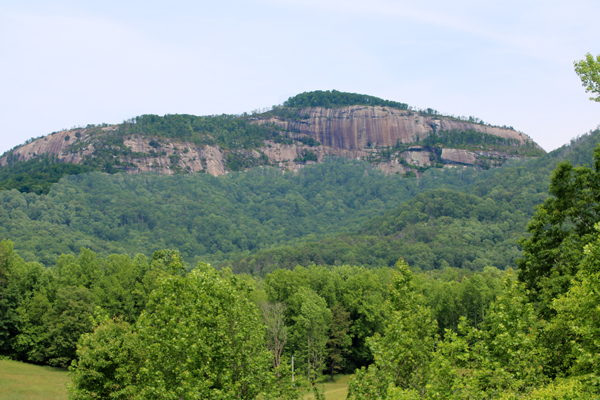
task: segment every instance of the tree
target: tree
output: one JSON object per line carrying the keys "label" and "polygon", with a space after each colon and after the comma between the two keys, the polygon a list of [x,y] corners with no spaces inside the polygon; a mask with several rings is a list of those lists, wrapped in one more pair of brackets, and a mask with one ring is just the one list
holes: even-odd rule
{"label": "tree", "polygon": [[164,275],[159,278],[156,289],[151,295],[145,310],[132,328],[119,318],[112,321],[105,318],[93,334],[81,336],[78,352],[81,360],[72,367],[75,378],[71,393],[73,399],[92,399],[92,393],[101,393],[103,398],[125,398],[135,392],[135,399],[255,399],[261,392],[269,395],[280,388],[270,369],[271,357],[264,343],[264,326],[260,320],[259,308],[247,298],[252,287],[237,278],[228,270],[219,273],[207,264],[200,265],[187,276]]}
{"label": "tree", "polygon": [[591,93],[596,94],[596,97],[591,97],[589,99],[600,103],[600,55],[597,55],[595,59],[591,53],[587,53],[585,59],[574,62],[575,70],[581,79],[582,80],[582,84],[586,89],[586,93]]}
{"label": "tree", "polygon": [[19,316],[17,310],[23,298],[23,292],[20,287],[20,281],[26,267],[24,262],[13,250],[13,242],[4,239],[0,244],[0,356],[7,356],[12,354],[12,343],[15,337],[18,333]]}
{"label": "tree", "polygon": [[276,303],[264,302],[260,304],[260,306],[264,322],[266,327],[267,346],[271,352],[273,357],[273,367],[277,370],[281,364],[281,358],[288,336],[288,329],[285,323],[284,314],[286,306],[280,302]]}
{"label": "tree", "polygon": [[575,167],[570,163],[565,161],[558,164],[552,174],[549,192],[551,196],[538,208],[527,227],[530,237],[521,239],[520,244],[523,249],[523,258],[517,261],[519,278],[530,292],[529,297],[535,303],[542,315],[546,318],[554,314],[551,305],[553,299],[567,292],[583,256],[583,249],[594,237],[594,226],[600,219],[600,145],[594,151],[594,162],[592,168],[585,166]]}
{"label": "tree", "polygon": [[393,311],[383,335],[377,333],[367,341],[376,361],[367,369],[358,370],[349,387],[349,399],[365,399],[396,398],[419,398],[425,396],[427,385],[435,372],[432,368],[437,335],[437,323],[432,317],[431,309],[425,305],[425,301],[422,295],[416,292],[412,273],[405,261],[401,260],[397,263],[398,272],[393,281],[389,304]]}
{"label": "tree", "polygon": [[568,292],[553,301],[553,307],[557,312],[557,317],[551,322],[553,329],[562,332],[569,345],[569,354],[563,361],[569,373],[591,386],[597,388],[600,380],[600,328],[597,323],[600,316],[600,294],[599,290],[600,284],[600,222],[596,227],[595,240],[585,246],[584,255],[573,283]]}
{"label": "tree", "polygon": [[352,335],[350,332],[352,322],[350,318],[350,314],[339,302],[331,308],[332,320],[329,329],[329,337],[326,346],[326,358],[331,380],[333,383],[334,372],[339,372],[345,364],[346,355],[350,353],[349,347],[352,345]]}
{"label": "tree", "polygon": [[158,287],[151,296],[146,309],[138,321],[140,339],[146,350],[146,360],[141,371],[141,393],[143,397],[168,399],[189,398],[200,398],[211,399],[231,398],[252,399],[265,388],[269,374],[270,355],[264,345],[264,326],[260,321],[259,310],[247,297],[246,292],[250,289],[231,274],[221,275],[206,263],[200,265],[186,277],[174,276],[161,278]]}
{"label": "tree", "polygon": [[144,354],[138,336],[133,331],[133,327],[120,317],[110,319],[103,313],[101,309],[97,308],[94,320],[95,330],[91,333],[85,333],[79,340],[77,352],[77,358],[69,368],[72,384],[68,386],[69,398],[73,400],[88,400],[102,398],[108,398],[118,400],[132,399],[138,391],[137,385],[138,373],[143,361],[142,357]]}
{"label": "tree", "polygon": [[306,369],[307,380],[312,383],[316,382],[316,379],[322,370],[324,354],[327,341],[327,332],[331,319],[331,312],[327,307],[325,300],[309,288],[304,287],[300,287],[293,300],[299,307],[297,308],[299,312],[293,318],[295,322],[293,329],[294,341],[301,354],[302,360]]}
{"label": "tree", "polygon": [[55,300],[52,307],[45,316],[44,320],[49,340],[49,345],[46,351],[46,356],[49,364],[55,366],[66,367],[70,365],[72,360],[76,358],[76,350],[79,337],[84,333],[89,332],[92,327],[90,319],[93,313],[94,305],[92,293],[84,287],[78,286],[66,286],[58,289]]}

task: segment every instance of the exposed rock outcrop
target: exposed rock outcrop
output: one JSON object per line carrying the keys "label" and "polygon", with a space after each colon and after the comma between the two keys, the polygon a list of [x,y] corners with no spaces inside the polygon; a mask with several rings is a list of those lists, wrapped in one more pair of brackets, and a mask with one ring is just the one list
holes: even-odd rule
{"label": "exposed rock outcrop", "polygon": [[[296,171],[308,163],[321,162],[326,155],[367,160],[386,172],[403,174],[410,172],[420,173],[432,166],[438,167],[455,165],[488,167],[500,165],[508,158],[518,158],[520,153],[509,150],[526,146],[539,148],[527,135],[513,130],[462,121],[451,118],[420,114],[415,111],[366,106],[351,106],[339,108],[316,108],[295,109],[286,114],[269,113],[252,117],[253,123],[274,127],[284,140],[266,140],[262,146],[247,149],[242,147],[226,150],[214,145],[197,145],[187,141],[154,137],[135,130],[127,130],[118,125],[76,129],[58,132],[35,140],[17,148],[0,159],[0,166],[5,166],[8,161],[26,161],[44,154],[54,155],[59,161],[78,164],[95,155],[95,150],[103,149],[97,140],[108,135],[120,135],[118,141],[108,140],[103,143],[110,155],[115,142],[119,150],[113,157],[115,167],[130,173],[153,171],[164,174],[206,172],[215,176],[225,174],[230,168],[230,158],[245,168],[249,165],[274,165],[283,170]],[[437,145],[425,146],[423,140],[433,133],[439,133],[445,131],[473,131],[512,140],[501,146],[473,146],[460,149]],[[204,143],[215,143],[209,133]]]}
{"label": "exposed rock outcrop", "polygon": [[443,162],[448,162],[466,165],[475,165],[477,162],[477,158],[476,154],[469,152],[465,150],[453,149],[443,149],[441,157],[440,157]]}
{"label": "exposed rock outcrop", "polygon": [[358,150],[373,146],[393,146],[398,143],[413,143],[425,138],[435,131],[448,131],[452,130],[461,131],[472,130],[508,139],[513,139],[520,145],[533,141],[526,135],[520,132],[508,129],[467,122],[444,117],[422,115],[417,112],[380,107],[360,106],[352,106],[340,108],[309,108],[297,110],[298,119],[285,119],[276,117],[266,118],[258,117],[256,121],[261,124],[270,123],[288,131],[312,137],[324,145],[337,149]]}

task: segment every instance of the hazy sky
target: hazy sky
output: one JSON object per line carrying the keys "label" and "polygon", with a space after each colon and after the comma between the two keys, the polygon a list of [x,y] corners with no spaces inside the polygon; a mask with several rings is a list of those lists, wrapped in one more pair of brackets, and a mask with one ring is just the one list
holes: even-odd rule
{"label": "hazy sky", "polygon": [[141,114],[185,113],[199,115],[243,112],[278,104],[292,95],[305,91],[334,89],[367,94],[407,103],[418,108],[430,107],[447,114],[477,117],[494,124],[510,125],[526,133],[549,151],[600,125],[600,104],[591,102],[573,68],[573,61],[583,58],[586,53],[600,54],[600,0],[488,1],[284,0],[212,1],[46,1],[8,0],[0,2],[0,154],[28,139],[65,128],[92,123],[116,123]]}

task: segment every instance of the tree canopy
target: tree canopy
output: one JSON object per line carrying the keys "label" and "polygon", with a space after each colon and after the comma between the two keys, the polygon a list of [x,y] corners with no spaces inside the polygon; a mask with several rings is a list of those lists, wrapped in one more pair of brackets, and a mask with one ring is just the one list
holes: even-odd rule
{"label": "tree canopy", "polygon": [[600,55],[598,55],[594,58],[593,54],[587,53],[585,59],[574,62],[575,70],[582,82],[582,84],[586,89],[586,93],[596,94],[589,99],[600,103]]}

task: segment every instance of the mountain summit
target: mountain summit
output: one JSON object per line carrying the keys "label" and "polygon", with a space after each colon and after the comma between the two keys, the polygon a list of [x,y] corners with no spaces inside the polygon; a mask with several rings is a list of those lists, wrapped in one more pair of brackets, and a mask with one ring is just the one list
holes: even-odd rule
{"label": "mountain summit", "polygon": [[464,118],[441,115],[433,109],[416,110],[406,104],[366,95],[340,92],[334,90],[302,93],[267,111],[230,115],[195,116],[191,115],[143,115],[115,125],[95,125],[57,132],[35,139],[4,154],[0,159],[0,166],[18,168],[26,173],[29,168],[39,169],[41,164],[33,160],[45,160],[45,165],[70,164],[93,170],[134,173],[152,171],[164,174],[205,172],[216,176],[261,165],[268,165],[290,170],[297,170],[308,163],[321,162],[326,155],[366,160],[387,172],[417,177],[428,168],[471,166],[485,169],[501,165],[508,159],[538,156],[545,153],[530,137],[509,127],[491,126],[474,117]]}

